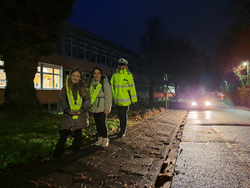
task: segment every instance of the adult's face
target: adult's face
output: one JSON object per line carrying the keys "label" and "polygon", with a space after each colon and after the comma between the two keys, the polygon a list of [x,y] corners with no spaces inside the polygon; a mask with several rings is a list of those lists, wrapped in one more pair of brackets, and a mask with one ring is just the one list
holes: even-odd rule
{"label": "adult's face", "polygon": [[122,70],[128,66],[121,64],[118,65],[119,69],[121,69]]}

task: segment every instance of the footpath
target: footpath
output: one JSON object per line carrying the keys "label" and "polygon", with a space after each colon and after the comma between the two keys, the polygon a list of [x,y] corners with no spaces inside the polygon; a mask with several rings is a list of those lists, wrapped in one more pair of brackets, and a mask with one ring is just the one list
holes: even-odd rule
{"label": "footpath", "polygon": [[[11,175],[0,180],[0,188],[49,188],[95,188],[99,187],[112,188],[122,188],[126,187],[133,188],[146,188],[159,187],[156,183],[165,180],[171,181],[174,167],[170,170],[166,170],[168,165],[174,162],[168,159],[171,155],[171,147],[173,147],[173,140],[177,138],[178,131],[188,111],[173,110],[169,110],[144,120],[128,128],[126,136],[122,138],[117,138],[117,135],[110,135],[110,145],[106,148],[96,147],[94,143],[82,149],[82,152],[77,156],[70,154],[65,155],[57,161],[53,162],[49,160],[40,163]],[[162,174],[165,170],[166,173]]]}

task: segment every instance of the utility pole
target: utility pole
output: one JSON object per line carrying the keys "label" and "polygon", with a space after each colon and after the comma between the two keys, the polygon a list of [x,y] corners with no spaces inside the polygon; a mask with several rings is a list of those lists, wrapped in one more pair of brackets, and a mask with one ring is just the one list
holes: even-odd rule
{"label": "utility pole", "polygon": [[168,81],[168,77],[167,73],[164,73],[164,83],[165,97],[165,108],[168,109],[169,108],[168,101],[168,85],[169,85]]}
{"label": "utility pole", "polygon": [[169,108],[168,101],[168,85],[166,89],[166,95],[165,93],[166,97],[165,95],[166,108],[167,110]]}

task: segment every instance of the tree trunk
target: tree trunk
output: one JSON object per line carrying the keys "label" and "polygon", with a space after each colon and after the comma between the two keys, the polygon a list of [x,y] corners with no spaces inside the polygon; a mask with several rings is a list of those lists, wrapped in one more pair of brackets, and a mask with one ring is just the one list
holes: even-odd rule
{"label": "tree trunk", "polygon": [[36,58],[31,59],[29,58],[24,58],[22,59],[17,59],[14,63],[13,60],[9,60],[13,62],[9,62],[5,60],[5,64],[4,66],[6,74],[7,80],[7,85],[5,90],[4,103],[3,102],[4,109],[11,109],[15,108],[22,109],[38,109],[39,107],[39,103],[37,97],[36,91],[34,87],[34,83],[33,82],[35,74],[37,71],[37,67],[38,59]]}
{"label": "tree trunk", "polygon": [[149,94],[149,105],[152,106],[153,106],[154,102],[154,76],[153,67],[151,63],[150,77],[150,81]]}
{"label": "tree trunk", "polygon": [[152,78],[150,78],[150,82],[149,95],[149,105],[153,106],[154,102],[154,86],[152,80]]}

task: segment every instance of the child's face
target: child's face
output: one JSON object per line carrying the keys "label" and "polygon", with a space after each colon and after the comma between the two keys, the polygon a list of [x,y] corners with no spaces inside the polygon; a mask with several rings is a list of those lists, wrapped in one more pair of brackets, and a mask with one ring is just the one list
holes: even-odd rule
{"label": "child's face", "polygon": [[94,69],[93,76],[95,80],[100,80],[101,78],[101,74],[100,70],[96,69],[95,71]]}
{"label": "child's face", "polygon": [[77,72],[73,72],[70,77],[72,83],[78,83],[81,79],[81,74],[80,73],[76,71]]}

